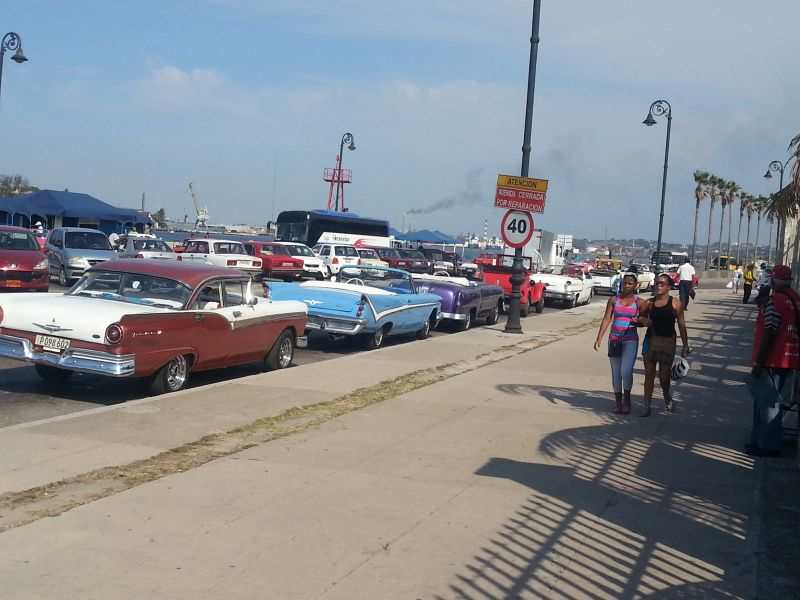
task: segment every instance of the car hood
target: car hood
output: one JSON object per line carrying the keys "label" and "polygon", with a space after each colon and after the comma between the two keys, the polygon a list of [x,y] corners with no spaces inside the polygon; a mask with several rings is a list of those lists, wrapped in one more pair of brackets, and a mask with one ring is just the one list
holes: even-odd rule
{"label": "car hood", "polygon": [[[0,253],[0,269],[5,268],[12,270],[32,270],[34,266],[46,258],[45,254],[39,251],[33,250],[24,251],[16,250],[2,250]],[[17,265],[12,268],[11,265]]]}
{"label": "car hood", "polygon": [[106,327],[120,321],[124,315],[135,314],[168,313],[175,312],[168,309],[128,303],[98,298],[50,294],[42,295],[4,295],[0,300],[0,305],[3,311],[3,320],[0,324],[0,330],[11,329],[51,335],[95,343],[103,343]]}
{"label": "car hood", "polygon": [[356,308],[362,297],[364,288],[360,286],[330,282],[320,282],[330,284],[326,286],[309,286],[304,283],[269,282],[272,300],[295,300],[303,302],[307,305],[310,314],[321,312],[344,314],[355,314]]}

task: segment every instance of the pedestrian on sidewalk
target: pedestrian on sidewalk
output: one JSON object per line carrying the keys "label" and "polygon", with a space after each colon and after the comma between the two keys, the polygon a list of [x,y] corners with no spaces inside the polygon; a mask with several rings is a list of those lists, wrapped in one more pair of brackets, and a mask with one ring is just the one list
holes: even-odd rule
{"label": "pedestrian on sidewalk", "polygon": [[649,328],[643,346],[643,355],[645,367],[644,398],[644,407],[641,417],[648,417],[651,413],[651,402],[657,370],[663,395],[666,411],[671,413],[673,406],[670,389],[672,368],[676,350],[676,338],[675,325],[677,321],[682,343],[681,356],[685,358],[689,353],[688,336],[684,316],[684,309],[680,300],[670,295],[671,279],[667,274],[660,274],[655,280],[655,296],[643,305],[641,322]]}
{"label": "pedestrian on sidewalk", "polygon": [[684,309],[688,309],[689,300],[693,287],[693,283],[696,272],[694,268],[691,264],[688,257],[686,257],[683,264],[678,268],[679,282],[679,297]]}
{"label": "pedestrian on sidewalk", "polygon": [[788,266],[778,265],[773,269],[771,285],[772,293],[759,312],[756,322],[753,346],[753,364],[749,386],[753,401],[753,422],[750,443],[745,445],[745,452],[755,456],[776,456],[780,454],[783,437],[782,426],[784,397],[790,404],[794,379],[793,372],[800,368],[800,341],[797,328],[800,324],[800,296],[791,288],[792,272]]}
{"label": "pedestrian on sidewalk", "polygon": [[733,273],[733,293],[738,294],[740,288],[742,283],[743,273],[741,265],[739,265]]}
{"label": "pedestrian on sidewalk", "polygon": [[629,414],[631,407],[630,395],[633,383],[633,372],[639,345],[637,327],[641,326],[638,319],[643,303],[637,294],[638,278],[634,273],[625,273],[621,280],[621,292],[608,300],[604,316],[599,328],[594,345],[595,352],[599,350],[603,338],[610,325],[608,341],[608,354],[611,368],[612,382],[615,398],[615,414]]}
{"label": "pedestrian on sidewalk", "polygon": [[744,282],[743,289],[743,304],[748,304],[750,296],[752,291],[752,287],[755,279],[754,268],[754,264],[750,263],[745,268],[743,278]]}
{"label": "pedestrian on sidewalk", "polygon": [[766,263],[762,263],[755,285],[757,295],[755,301],[756,305],[763,309],[769,299],[771,290],[772,269],[767,266]]}

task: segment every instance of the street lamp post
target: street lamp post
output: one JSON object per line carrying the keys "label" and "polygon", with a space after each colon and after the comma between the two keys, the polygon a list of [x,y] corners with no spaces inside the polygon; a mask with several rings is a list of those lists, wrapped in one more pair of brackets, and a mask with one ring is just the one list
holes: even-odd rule
{"label": "street lamp post", "polygon": [[342,188],[341,174],[344,146],[347,144],[348,149],[352,151],[356,149],[354,142],[354,137],[352,133],[346,132],[342,137],[340,145],[340,150],[337,158],[338,160],[337,173],[339,181],[337,183],[335,199],[335,210],[339,211],[339,204],[340,188]]}
{"label": "street lamp post", "polygon": [[[533,0],[532,31],[530,42],[529,69],[523,144],[522,153],[521,176],[526,178],[529,174],[533,108],[538,51],[540,14],[541,0]],[[522,333],[520,318],[521,285],[524,280],[522,264],[522,248],[515,248],[511,279],[512,291],[505,331],[509,333]]]}
{"label": "street lamp post", "polygon": [[660,256],[662,241],[663,223],[665,199],[665,193],[667,177],[671,127],[672,116],[671,107],[668,101],[662,99],[653,102],[650,107],[647,116],[642,123],[648,126],[652,126],[656,124],[655,116],[667,115],[667,125],[665,149],[665,154],[662,181],[659,222],[656,255],[658,261]]}
{"label": "street lamp post", "polygon": [[3,64],[6,51],[14,51],[14,55],[10,59],[20,64],[25,62],[29,59],[23,54],[21,38],[16,32],[9,32],[5,34],[0,42],[0,93],[2,88],[2,76]]}
{"label": "street lamp post", "polygon": [[[772,172],[778,172],[780,173],[778,193],[783,189],[783,177],[786,164],[779,160],[774,160],[769,163],[768,168],[763,176],[768,179],[773,177]],[[783,252],[784,220],[778,215],[778,223],[776,235],[776,261],[783,262]],[[769,253],[771,258],[771,243],[770,245]]]}

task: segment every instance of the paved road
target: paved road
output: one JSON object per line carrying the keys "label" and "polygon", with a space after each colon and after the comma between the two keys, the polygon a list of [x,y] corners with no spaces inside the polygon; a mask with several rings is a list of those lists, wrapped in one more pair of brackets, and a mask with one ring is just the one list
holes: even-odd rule
{"label": "paved road", "polygon": [[[115,380],[97,376],[77,374],[69,386],[56,389],[43,383],[36,374],[32,366],[10,360],[0,359],[0,428],[13,425],[146,397],[149,392],[145,383],[126,380]],[[330,340],[327,336],[318,334],[310,339],[309,348],[297,350],[294,361],[295,365],[306,365],[363,351],[363,347],[354,341],[346,339]],[[198,387],[222,381],[259,373],[259,365],[253,365],[196,374],[192,376],[189,387]],[[523,321],[523,326],[557,312],[560,308],[547,308],[542,315],[532,315]],[[390,345],[407,342],[409,337],[387,338],[385,345]],[[448,328],[432,332],[434,336],[459,334]],[[61,291],[58,287],[51,284],[51,292]],[[605,302],[601,296],[593,301]]]}

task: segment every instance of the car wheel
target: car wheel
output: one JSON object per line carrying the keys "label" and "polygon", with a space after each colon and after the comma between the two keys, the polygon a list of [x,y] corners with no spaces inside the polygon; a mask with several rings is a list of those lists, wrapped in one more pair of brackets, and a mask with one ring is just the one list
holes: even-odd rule
{"label": "car wheel", "polygon": [[535,305],[535,311],[537,314],[541,314],[543,312],[545,303],[543,298],[541,298]]}
{"label": "car wheel", "polygon": [[422,340],[427,339],[430,335],[432,327],[431,322],[432,317],[426,320],[422,328],[417,332],[416,337],[417,339]]}
{"label": "car wheel", "polygon": [[462,331],[468,330],[471,326],[472,322],[472,311],[468,311],[465,316],[466,318],[459,322],[459,330]]}
{"label": "car wheel", "polygon": [[52,385],[62,385],[68,383],[71,379],[73,375],[72,371],[65,370],[40,364],[36,364],[35,369],[38,376],[45,382]]}
{"label": "car wheel", "polygon": [[385,335],[385,331],[382,327],[371,334],[367,334],[365,338],[365,344],[367,349],[372,350],[377,349],[381,347],[384,340]]}
{"label": "car wheel", "polygon": [[264,363],[264,368],[269,371],[287,368],[292,364],[295,347],[295,339],[292,331],[287,329],[282,332],[265,358]]}
{"label": "car wheel", "polygon": [[170,361],[160,369],[154,377],[150,387],[152,395],[160,395],[166,393],[179,391],[185,387],[188,380],[189,372],[189,363],[184,355],[179,355]]}
{"label": "car wheel", "polygon": [[65,267],[61,267],[58,273],[58,284],[63,287],[67,287],[68,285],[68,280],[66,272]]}
{"label": "car wheel", "polygon": [[486,325],[493,325],[497,323],[499,319],[500,307],[500,302],[494,306],[494,307],[490,313],[486,320]]}

